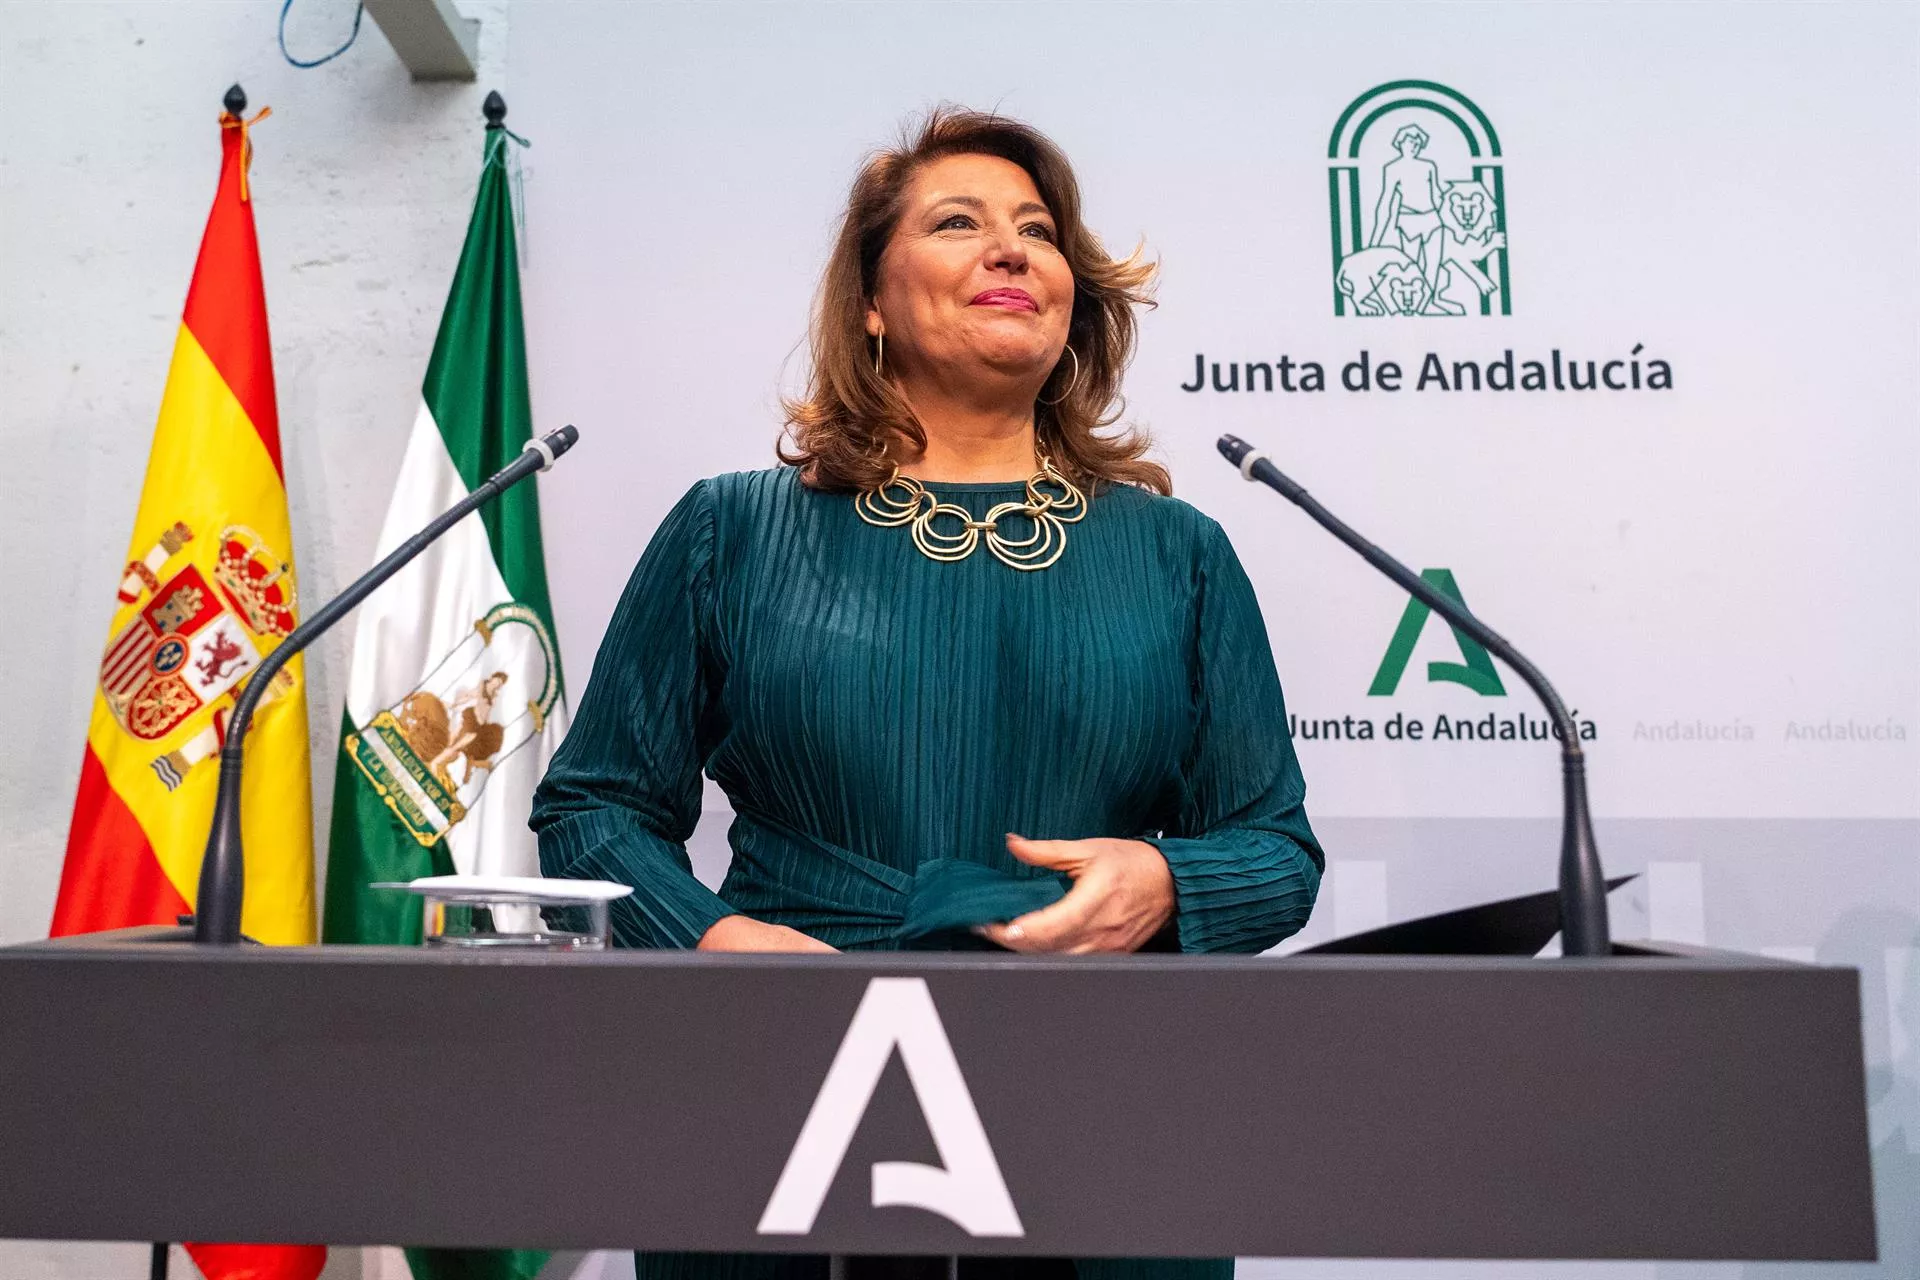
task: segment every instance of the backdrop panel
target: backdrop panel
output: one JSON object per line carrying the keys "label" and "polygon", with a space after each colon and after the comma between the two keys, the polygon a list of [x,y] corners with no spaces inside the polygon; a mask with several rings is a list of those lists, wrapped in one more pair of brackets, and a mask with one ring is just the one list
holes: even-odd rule
{"label": "backdrop panel", "polygon": [[[1246,486],[1212,452],[1223,430],[1254,439],[1335,510],[1466,601],[1535,658],[1579,710],[1608,870],[1643,874],[1616,898],[1620,929],[1860,965],[1865,981],[1884,1262],[1854,1273],[1888,1279],[1920,1273],[1920,663],[1920,446],[1916,445],[1920,238],[1913,234],[1920,14],[1908,6],[799,5],[525,5],[513,14],[514,121],[526,130],[529,322],[538,420],[582,426],[581,452],[547,481],[553,586],[566,664],[583,677],[619,589],[660,516],[701,475],[771,464],[780,393],[801,384],[808,301],[854,166],[913,112],[941,99],[1006,110],[1051,132],[1079,166],[1092,224],[1119,250],[1144,239],[1165,270],[1128,387],[1131,417],[1152,429],[1181,494],[1225,524],[1260,590],[1332,873],[1307,940],[1550,884],[1558,779],[1540,712],[1515,682],[1268,492]],[[1273,1265],[1287,1277],[1728,1276],[1739,1268]],[[710,876],[724,861],[724,806],[714,795],[695,852]]]}

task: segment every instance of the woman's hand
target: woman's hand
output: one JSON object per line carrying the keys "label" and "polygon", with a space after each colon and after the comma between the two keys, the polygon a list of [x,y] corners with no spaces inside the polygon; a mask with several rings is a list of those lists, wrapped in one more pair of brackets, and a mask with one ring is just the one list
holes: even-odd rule
{"label": "woman's hand", "polygon": [[1162,854],[1148,842],[1126,839],[1030,840],[1009,833],[1006,847],[1020,861],[1069,874],[1075,883],[1060,901],[1007,923],[982,926],[976,932],[993,942],[1014,951],[1067,953],[1134,952],[1154,936],[1174,914],[1175,896],[1172,874]]}
{"label": "woman's hand", "polygon": [[724,917],[712,925],[699,940],[696,950],[721,952],[804,953],[837,953],[837,949],[792,928],[758,921],[739,914]]}

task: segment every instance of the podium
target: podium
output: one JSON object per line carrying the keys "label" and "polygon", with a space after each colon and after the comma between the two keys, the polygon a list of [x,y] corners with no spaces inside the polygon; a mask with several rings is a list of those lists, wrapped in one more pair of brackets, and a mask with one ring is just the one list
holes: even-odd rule
{"label": "podium", "polygon": [[[480,954],[418,949],[202,947],[150,943],[127,931],[0,950],[0,1237],[955,1255],[1861,1260],[1876,1253],[1856,972],[1675,946],[1621,944],[1610,958],[1542,960],[1496,956],[1034,957],[968,953],[757,957],[686,953]],[[876,1200],[889,1180],[967,1199],[958,1134],[971,1108],[1017,1228]],[[817,1102],[836,1063],[861,1056],[848,1031],[875,989],[930,1002],[938,1037],[871,1018],[863,1032],[920,1038],[889,1050],[876,1081]],[[795,1156],[802,1129],[850,1130],[830,1168],[831,1141]],[[787,1199],[784,1231],[766,1232],[776,1184],[813,1184]],[[814,1208],[798,1233],[793,1204]]]}

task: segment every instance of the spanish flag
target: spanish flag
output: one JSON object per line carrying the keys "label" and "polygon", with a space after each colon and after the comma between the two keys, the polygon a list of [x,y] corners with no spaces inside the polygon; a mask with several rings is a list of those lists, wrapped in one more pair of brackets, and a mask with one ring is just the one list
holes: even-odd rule
{"label": "spanish flag", "polygon": [[[52,930],[54,936],[149,924],[167,924],[192,909],[215,796],[220,748],[234,699],[254,669],[294,629],[299,609],[262,278],[248,181],[249,127],[268,113],[247,120],[228,112],[220,117],[223,161],[162,400],[131,543],[102,657]],[[247,892],[242,929],[266,944],[311,944],[315,936],[308,726],[302,660],[296,656],[265,697],[249,734],[243,808]],[[209,1280],[311,1280],[324,1265],[325,1249],[275,1246],[188,1246]]]}

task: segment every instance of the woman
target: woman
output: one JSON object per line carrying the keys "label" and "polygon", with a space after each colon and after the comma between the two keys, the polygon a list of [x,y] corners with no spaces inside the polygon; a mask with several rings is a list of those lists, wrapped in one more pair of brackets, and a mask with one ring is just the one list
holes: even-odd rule
{"label": "woman", "polygon": [[[1062,153],[1034,129],[1002,117],[941,109],[900,149],[875,155],[859,175],[822,284],[812,335],[814,369],[807,397],[791,403],[783,467],[697,483],[658,529],[615,612],[573,726],[537,795],[532,818],[546,875],[610,878],[636,886],[614,915],[621,945],[732,951],[820,951],[982,939],[1017,951],[1260,951],[1300,928],[1322,872],[1263,623],[1248,581],[1217,524],[1167,495],[1170,482],[1135,433],[1107,434],[1153,267],[1109,258],[1081,221],[1077,184]],[[732,866],[718,895],[694,879],[684,847],[699,814],[703,768],[733,802]],[[641,1275],[823,1276],[825,1260],[642,1258]],[[1140,1264],[1159,1275],[1196,1263]],[[1083,1278],[1124,1264],[1081,1264]]]}

